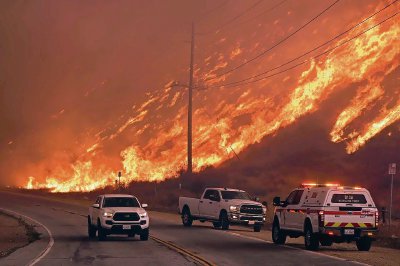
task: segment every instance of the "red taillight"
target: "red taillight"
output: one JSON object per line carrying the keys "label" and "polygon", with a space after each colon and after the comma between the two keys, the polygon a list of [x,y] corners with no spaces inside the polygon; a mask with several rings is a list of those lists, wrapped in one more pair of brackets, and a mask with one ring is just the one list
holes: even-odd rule
{"label": "red taillight", "polygon": [[324,225],[324,211],[319,211],[318,215],[319,227],[323,227]]}
{"label": "red taillight", "polygon": [[377,229],[379,222],[379,213],[377,210],[375,213],[375,226]]}

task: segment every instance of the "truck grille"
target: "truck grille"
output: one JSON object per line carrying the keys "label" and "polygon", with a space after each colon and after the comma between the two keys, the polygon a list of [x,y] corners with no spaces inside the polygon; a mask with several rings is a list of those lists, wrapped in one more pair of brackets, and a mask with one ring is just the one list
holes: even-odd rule
{"label": "truck grille", "polygon": [[139,221],[140,219],[139,215],[136,213],[116,213],[115,215],[114,213],[113,220],[116,221]]}
{"label": "truck grille", "polygon": [[241,214],[242,213],[249,214],[263,214],[263,210],[262,207],[255,205],[242,205],[240,209]]}
{"label": "truck grille", "polygon": [[262,217],[246,216],[242,216],[241,215],[240,220],[247,221],[245,220],[252,221],[261,221],[262,223],[263,219]]}

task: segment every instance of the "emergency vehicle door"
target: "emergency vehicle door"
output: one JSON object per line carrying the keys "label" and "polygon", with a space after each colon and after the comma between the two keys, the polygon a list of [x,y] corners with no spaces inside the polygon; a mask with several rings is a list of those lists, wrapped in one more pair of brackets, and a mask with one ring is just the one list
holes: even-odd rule
{"label": "emergency vehicle door", "polygon": [[286,211],[286,228],[290,229],[301,230],[303,229],[304,219],[305,213],[301,210],[301,206],[300,201],[302,197],[304,190],[294,190],[289,196],[286,202],[287,204]]}

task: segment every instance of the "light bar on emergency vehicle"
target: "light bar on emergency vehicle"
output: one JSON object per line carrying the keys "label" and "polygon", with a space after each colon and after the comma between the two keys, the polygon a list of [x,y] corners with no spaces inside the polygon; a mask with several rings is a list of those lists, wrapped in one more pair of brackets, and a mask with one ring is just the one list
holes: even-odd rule
{"label": "light bar on emergency vehicle", "polygon": [[339,187],[340,185],[341,184],[329,183],[324,184],[310,183],[302,183],[301,186],[305,188],[308,187]]}

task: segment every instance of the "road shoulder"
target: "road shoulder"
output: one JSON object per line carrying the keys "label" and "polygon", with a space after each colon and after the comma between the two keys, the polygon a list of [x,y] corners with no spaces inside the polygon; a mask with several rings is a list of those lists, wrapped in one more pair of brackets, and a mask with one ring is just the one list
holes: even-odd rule
{"label": "road shoulder", "polygon": [[31,225],[27,223],[23,220],[10,215],[4,212],[0,211],[0,223],[2,226],[2,230],[0,230],[0,258],[6,257],[16,250],[25,246],[38,239],[38,235]]}
{"label": "road shoulder", "polygon": [[0,208],[0,213],[3,213],[11,219],[13,219],[20,223],[22,223],[25,228],[23,229],[26,236],[26,240],[24,245],[19,245],[14,247],[12,251],[7,254],[7,256],[0,257],[0,265],[33,265],[36,259],[42,254],[44,250],[46,250],[50,241],[50,238],[46,230],[39,224],[32,220],[31,220],[24,216],[7,209]]}

